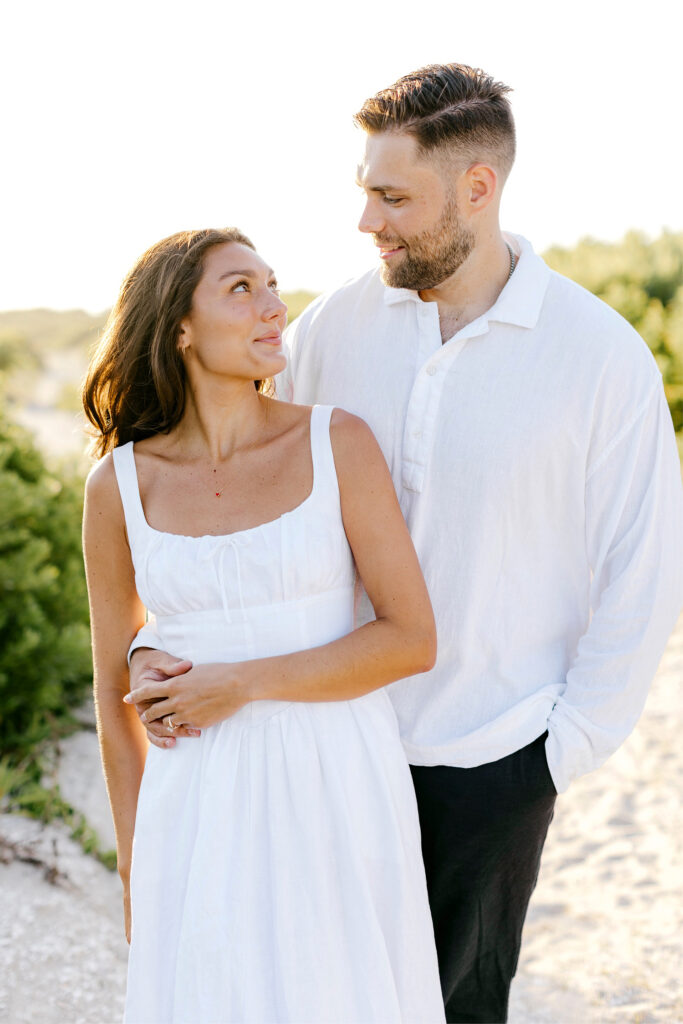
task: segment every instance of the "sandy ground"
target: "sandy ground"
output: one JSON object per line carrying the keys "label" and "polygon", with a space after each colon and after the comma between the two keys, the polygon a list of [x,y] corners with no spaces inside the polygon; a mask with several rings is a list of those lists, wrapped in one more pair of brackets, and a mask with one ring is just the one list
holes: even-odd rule
{"label": "sandy ground", "polygon": [[[510,1024],[671,1024],[683,1021],[683,907],[680,894],[683,823],[679,791],[683,770],[683,710],[679,693],[683,674],[683,617],[667,648],[641,721],[629,741],[602,769],[578,782],[559,801],[527,923],[522,956],[512,995]],[[127,949],[122,934],[118,880],[73,844],[59,826],[42,827],[26,818],[0,815],[0,964],[0,1020],[18,1024],[109,1024],[121,1019]],[[64,796],[86,813],[107,847],[111,842],[111,829],[93,731],[86,729],[63,743],[58,774]]]}

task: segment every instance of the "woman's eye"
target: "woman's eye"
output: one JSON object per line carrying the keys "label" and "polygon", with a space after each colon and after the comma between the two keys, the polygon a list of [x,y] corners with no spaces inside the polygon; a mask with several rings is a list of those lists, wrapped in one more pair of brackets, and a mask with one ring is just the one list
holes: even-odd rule
{"label": "woman's eye", "polygon": [[273,292],[277,295],[281,294],[280,293],[280,290],[277,283],[278,282],[272,281],[269,286]]}
{"label": "woman's eye", "polygon": [[240,281],[233,286],[231,290],[233,292],[244,291],[248,291],[249,286],[246,281]]}

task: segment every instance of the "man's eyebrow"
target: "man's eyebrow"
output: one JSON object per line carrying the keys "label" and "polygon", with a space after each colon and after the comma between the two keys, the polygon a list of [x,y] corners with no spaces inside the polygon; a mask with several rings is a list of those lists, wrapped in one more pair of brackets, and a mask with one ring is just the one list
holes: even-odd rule
{"label": "man's eyebrow", "polygon": [[370,186],[363,184],[357,176],[355,182],[358,187],[367,191],[384,193],[389,191],[398,192],[404,192],[409,191],[405,188],[394,184],[381,184]]}
{"label": "man's eyebrow", "polygon": [[[235,269],[235,270],[226,272],[219,276],[218,281],[220,281],[231,276],[241,276],[251,278],[257,277],[258,275],[255,271],[248,269],[243,270]],[[275,277],[275,273],[270,267],[267,271],[267,277]]]}

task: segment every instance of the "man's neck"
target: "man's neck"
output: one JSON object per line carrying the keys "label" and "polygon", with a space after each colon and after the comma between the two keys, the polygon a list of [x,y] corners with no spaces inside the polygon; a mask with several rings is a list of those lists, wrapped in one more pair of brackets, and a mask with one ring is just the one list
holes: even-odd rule
{"label": "man's neck", "polygon": [[491,237],[479,239],[469,256],[452,276],[435,288],[419,292],[422,301],[436,301],[438,305],[442,342],[448,341],[453,335],[493,306],[509,278],[510,272],[510,253],[500,231],[496,231]]}

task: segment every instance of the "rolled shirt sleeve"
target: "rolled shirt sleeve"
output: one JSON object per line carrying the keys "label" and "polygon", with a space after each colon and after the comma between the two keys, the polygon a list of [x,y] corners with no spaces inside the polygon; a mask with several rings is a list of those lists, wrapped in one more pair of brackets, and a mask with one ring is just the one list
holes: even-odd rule
{"label": "rolled shirt sleeve", "polygon": [[683,601],[683,502],[679,461],[671,420],[661,384],[658,380],[641,408],[588,468],[586,488],[586,544],[591,570],[590,593],[591,620],[568,672],[564,692],[559,696],[549,718],[546,750],[549,768],[558,793],[566,790],[572,780],[600,766],[631,732],[643,708],[649,686]]}
{"label": "rolled shirt sleeve", "polygon": [[135,650],[142,648],[150,648],[158,650],[163,650],[163,645],[156,628],[156,620],[152,615],[143,628],[138,632],[129,649],[127,657],[128,665],[130,666],[131,657]]}

